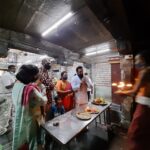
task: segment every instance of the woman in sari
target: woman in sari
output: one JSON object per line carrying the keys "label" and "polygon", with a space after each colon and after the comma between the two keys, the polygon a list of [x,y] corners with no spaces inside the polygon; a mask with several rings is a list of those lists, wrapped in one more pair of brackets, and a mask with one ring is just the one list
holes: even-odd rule
{"label": "woman in sari", "polygon": [[61,74],[61,78],[58,82],[57,80],[56,88],[58,95],[61,99],[62,101],[63,106],[64,104],[65,111],[67,111],[71,110],[74,106],[73,93],[72,88],[70,82],[67,81],[68,75],[67,77],[67,72],[65,71],[64,70]]}
{"label": "woman in sari", "polygon": [[39,106],[41,106],[45,104],[47,100],[45,96],[44,98],[39,91],[39,89],[36,85],[31,83],[35,81],[38,79],[39,75],[39,71],[37,67],[33,65],[23,65],[19,70],[19,71],[16,76],[17,80],[13,88],[12,95],[13,102],[15,107],[15,114],[13,130],[13,145],[12,150],[37,150],[37,119],[34,113],[33,112],[34,107]]}

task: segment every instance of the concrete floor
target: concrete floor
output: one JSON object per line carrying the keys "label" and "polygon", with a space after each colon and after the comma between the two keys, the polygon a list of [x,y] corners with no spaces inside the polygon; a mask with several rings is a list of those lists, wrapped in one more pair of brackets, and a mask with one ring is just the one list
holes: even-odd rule
{"label": "concrete floor", "polygon": [[117,134],[111,131],[107,131],[104,129],[98,126],[99,127],[95,127],[91,128],[86,132],[80,133],[82,134],[77,137],[77,144],[72,147],[71,150],[103,150],[126,150],[125,147],[127,138],[126,134],[125,134],[121,132],[120,133],[118,132]]}

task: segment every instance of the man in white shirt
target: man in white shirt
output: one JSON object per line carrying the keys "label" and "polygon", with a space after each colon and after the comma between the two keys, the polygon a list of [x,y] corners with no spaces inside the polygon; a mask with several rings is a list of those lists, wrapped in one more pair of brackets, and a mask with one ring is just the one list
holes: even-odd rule
{"label": "man in white shirt", "polygon": [[4,72],[4,73],[1,77],[2,82],[3,86],[3,91],[1,91],[5,94],[10,94],[12,91],[12,89],[16,79],[15,80],[15,75],[16,67],[13,65],[9,65],[8,67],[8,71]]}
{"label": "man in white shirt", "polygon": [[83,68],[82,66],[78,66],[76,69],[76,71],[77,75],[73,76],[71,83],[72,87],[73,91],[74,89],[75,95],[75,103],[76,105],[80,105],[87,104],[88,102],[87,88],[92,88],[92,86],[89,81],[87,77],[83,75]]}
{"label": "man in white shirt", "polygon": [[3,107],[7,106],[6,107],[6,109],[0,114],[0,118],[4,118],[0,121],[0,127],[2,122],[3,125],[3,131],[4,129],[3,135],[7,130],[8,125],[9,127],[9,122],[10,118],[13,114],[11,113],[13,113],[12,106],[12,97],[11,99],[12,89],[16,79],[15,76],[16,67],[13,65],[9,65],[8,67],[8,71],[4,72],[2,76],[1,77],[1,84],[0,99],[4,101],[3,103]]}

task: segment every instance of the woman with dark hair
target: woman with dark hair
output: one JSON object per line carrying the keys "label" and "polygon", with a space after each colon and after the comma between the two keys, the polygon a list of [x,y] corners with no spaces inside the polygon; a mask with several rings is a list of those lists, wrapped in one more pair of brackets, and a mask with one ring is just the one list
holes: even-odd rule
{"label": "woman with dark hair", "polygon": [[131,150],[150,150],[150,146],[149,142],[150,136],[150,118],[149,120],[150,112],[150,62],[149,55],[150,57],[150,52],[146,51],[143,51],[143,52],[136,55],[135,58],[135,66],[137,69],[139,71],[137,80],[132,90],[120,91],[115,92],[118,94],[124,94],[132,96],[136,96],[135,103],[136,101],[136,107],[128,132],[128,149]]}
{"label": "woman with dark hair", "polygon": [[61,77],[59,81],[57,81],[56,88],[58,95],[61,99],[65,109],[65,111],[67,111],[71,110],[74,106],[73,97],[73,93],[72,88],[70,82],[67,81],[68,75],[67,77],[67,73],[68,72],[64,71],[61,73]]}
{"label": "woman with dark hair", "polygon": [[44,105],[47,100],[46,97],[43,97],[40,92],[38,86],[37,88],[36,84],[31,84],[34,82],[39,78],[39,70],[36,66],[32,65],[23,65],[19,70],[19,71],[16,76],[17,80],[13,88],[12,95],[13,102],[15,107],[15,117],[14,121],[13,138],[13,150],[28,150],[26,149],[33,150],[37,150],[37,122],[33,112],[33,108],[37,106],[41,106]]}

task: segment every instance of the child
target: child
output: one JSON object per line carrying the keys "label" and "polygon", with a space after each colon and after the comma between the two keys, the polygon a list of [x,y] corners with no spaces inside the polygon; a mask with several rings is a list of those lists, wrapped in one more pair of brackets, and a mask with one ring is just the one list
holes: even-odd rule
{"label": "child", "polygon": [[64,114],[65,112],[64,105],[63,107],[61,99],[57,96],[54,97],[54,102],[52,104],[51,109],[53,116],[53,118],[61,114]]}

